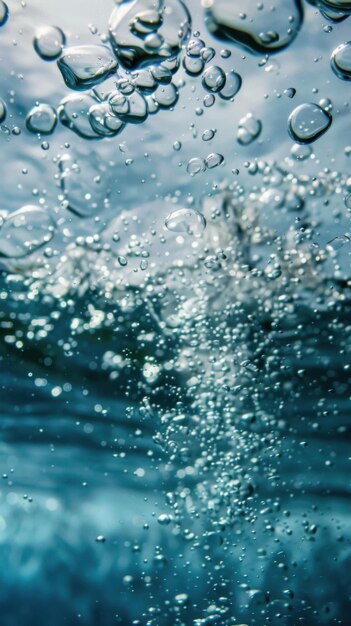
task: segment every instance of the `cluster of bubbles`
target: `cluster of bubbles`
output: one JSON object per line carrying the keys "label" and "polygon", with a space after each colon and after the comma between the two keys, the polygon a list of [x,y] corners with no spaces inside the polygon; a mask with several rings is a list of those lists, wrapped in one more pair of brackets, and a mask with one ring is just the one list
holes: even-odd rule
{"label": "cluster of bubbles", "polygon": [[[213,106],[216,96],[232,102],[242,86],[241,76],[233,69],[226,73],[220,65],[211,64],[216,52],[201,39],[199,31],[191,34],[191,20],[188,10],[180,0],[158,1],[134,0],[117,5],[109,20],[110,44],[67,46],[65,34],[57,26],[42,26],[37,29],[34,39],[34,48],[41,58],[47,61],[56,61],[66,85],[75,92],[63,98],[57,110],[47,103],[39,103],[27,114],[26,127],[31,133],[48,135],[54,132],[58,120],[83,138],[96,139],[115,136],[122,132],[126,124],[139,124],[161,109],[172,109],[179,99],[179,87],[172,80],[181,65],[189,77],[201,76],[202,87],[209,93],[204,99],[204,107]],[[276,1],[273,12],[267,5],[249,0],[232,6],[220,0],[205,0],[206,22],[210,31],[220,38],[233,41],[255,53],[273,54],[291,44],[301,27],[303,12],[300,0]],[[288,131],[294,141],[307,144],[316,140],[328,130],[332,121],[330,111],[317,104],[302,103],[293,110],[288,120]],[[340,44],[333,52],[331,58],[332,71],[342,80],[351,80],[351,43]],[[239,144],[248,145],[261,134],[262,122],[249,113],[239,123],[237,138]],[[347,3],[324,1],[317,3],[321,10],[342,11],[346,17],[350,11]],[[114,77],[115,89],[100,93],[95,87],[110,77]],[[193,159],[189,167],[191,173],[211,167],[203,160]],[[0,99],[0,124],[6,119],[6,104]],[[2,2],[1,24],[5,23],[8,16],[7,6]],[[223,51],[222,56],[227,58],[231,51]]]}
{"label": "cluster of bubbles", "polygon": [[[27,129],[36,134],[49,134],[54,131],[57,120],[85,139],[98,139],[115,136],[121,132],[127,123],[135,124],[144,122],[148,116],[162,109],[170,109],[176,105],[179,96],[178,89],[172,79],[181,64],[189,76],[202,75],[202,85],[209,94],[204,100],[204,106],[213,106],[216,93],[222,100],[233,100],[243,84],[241,76],[233,70],[225,73],[219,65],[208,65],[216,54],[214,49],[207,47],[196,31],[189,40],[191,29],[191,18],[184,4],[179,0],[158,3],[138,0],[119,5],[114,9],[109,22],[110,44],[66,46],[66,36],[59,27],[45,26],[38,28],[34,38],[34,49],[44,61],[56,61],[66,85],[75,92],[63,98],[56,111],[48,104],[40,103],[28,113],[26,123]],[[114,77],[115,89],[101,93],[95,87],[110,77]],[[224,57],[231,54],[227,50]]]}
{"label": "cluster of bubbles", "polygon": [[[261,388],[271,380],[273,366],[278,368],[279,355],[269,355],[266,366],[262,365],[263,354],[268,354],[271,337],[263,322],[279,327],[289,311],[293,315],[297,280],[300,292],[313,293],[316,308],[325,291],[323,267],[331,261],[338,275],[338,252],[350,244],[351,234],[331,239],[324,247],[316,243],[319,208],[337,192],[350,196],[351,179],[331,171],[321,171],[316,178],[298,172],[299,162],[309,155],[310,145],[297,145],[284,165],[257,160],[248,166],[255,182],[247,189],[234,181],[196,206],[164,208],[164,216],[157,225],[149,224],[143,229],[132,210],[123,212],[94,235],[78,236],[63,253],[49,254],[48,242],[53,230],[38,207],[27,207],[5,219],[4,227],[10,235],[16,223],[16,243],[10,238],[1,245],[0,253],[21,257],[26,245],[42,248],[44,257],[27,284],[30,300],[45,296],[61,304],[74,301],[75,294],[95,294],[89,320],[75,321],[73,328],[74,336],[88,326],[93,329],[105,323],[115,325],[120,318],[142,319],[146,315],[154,322],[155,348],[150,358],[141,364],[139,354],[128,358],[128,370],[142,371],[144,379],[141,387],[146,395],[140,409],[141,419],[152,420],[154,443],[178,473],[177,485],[167,496],[167,512],[161,514],[157,523],[170,530],[177,524],[184,529],[189,518],[195,523],[199,507],[210,521],[211,532],[221,534],[223,528],[234,528],[241,517],[254,521],[257,484],[265,471],[273,481],[275,476],[270,467],[261,462],[265,455],[279,454],[279,433],[275,419],[266,408],[261,407]],[[112,380],[121,375],[125,362],[109,347],[102,360]],[[179,375],[182,382],[168,403],[157,406],[157,392]],[[64,185],[72,185],[72,175],[79,179],[79,170],[68,156],[60,163]],[[155,255],[154,240],[158,237],[166,248],[161,265]],[[175,346],[173,356],[164,360],[164,342]],[[76,203],[70,208],[79,211],[80,183],[76,187]],[[260,320],[258,324],[247,324],[247,316]],[[283,221],[286,225],[281,234],[276,234]],[[196,542],[189,530],[189,542]]]}

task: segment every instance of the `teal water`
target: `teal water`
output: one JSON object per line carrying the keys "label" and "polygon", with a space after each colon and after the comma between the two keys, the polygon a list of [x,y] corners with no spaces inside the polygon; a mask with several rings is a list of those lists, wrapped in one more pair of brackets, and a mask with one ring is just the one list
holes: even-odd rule
{"label": "teal water", "polygon": [[281,0],[271,4],[251,2],[123,2],[12,2],[0,9],[1,81],[2,203],[0,209],[0,291],[1,393],[0,485],[1,625],[66,625],[227,626],[314,626],[350,623],[350,240],[351,180],[349,176],[349,76],[348,37],[348,3],[334,0],[312,3]]}

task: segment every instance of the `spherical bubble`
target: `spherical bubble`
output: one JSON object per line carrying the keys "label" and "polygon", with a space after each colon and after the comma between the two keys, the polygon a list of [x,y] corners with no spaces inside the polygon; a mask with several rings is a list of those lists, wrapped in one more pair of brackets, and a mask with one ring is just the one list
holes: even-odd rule
{"label": "spherical bubble", "polygon": [[186,72],[191,76],[196,76],[202,73],[205,65],[204,61],[201,57],[185,56],[183,58],[183,66]]}
{"label": "spherical bubble", "polygon": [[0,229],[0,256],[8,258],[22,258],[32,253],[50,241],[54,235],[55,225],[52,219],[46,211],[34,205],[28,205],[8,215]]}
{"label": "spherical bubble", "polygon": [[187,172],[192,176],[197,174],[203,171],[205,171],[206,167],[206,165],[204,159],[197,157],[193,157],[195,158],[190,159],[187,165]]}
{"label": "spherical bubble", "polygon": [[58,116],[61,123],[65,126],[69,128],[81,137],[89,139],[94,139],[101,138],[101,135],[94,130],[91,125],[89,119],[89,112],[92,106],[97,104],[99,101],[93,96],[86,94],[71,94],[62,100],[58,109]]}
{"label": "spherical bubble", "polygon": [[57,123],[57,117],[55,109],[48,104],[42,103],[32,108],[29,112],[26,118],[26,126],[29,131],[33,133],[47,134],[51,134],[55,128]]}
{"label": "spherical bubble", "polygon": [[214,105],[215,101],[215,95],[211,93],[206,95],[203,100],[203,105],[207,108],[209,108]]}
{"label": "spherical bubble", "polygon": [[340,45],[334,50],[331,56],[331,66],[333,71],[337,77],[343,80],[351,80],[351,42],[347,42]]}
{"label": "spherical bubble", "polygon": [[206,227],[206,222],[205,218],[201,213],[194,209],[188,208],[182,208],[174,211],[166,218],[165,223],[166,228],[170,231],[178,233],[183,233],[195,237],[201,237]]}
{"label": "spherical bubble", "polygon": [[238,93],[240,89],[242,84],[242,80],[241,76],[237,73],[232,70],[230,72],[226,73],[226,77],[225,84],[219,93],[220,98],[225,100],[229,100],[234,97]]}
{"label": "spherical bubble", "polygon": [[214,48],[210,47],[206,47],[202,49],[201,54],[202,59],[207,63],[211,61],[214,57],[216,54],[216,52]]}
{"label": "spherical bubble", "polygon": [[211,129],[206,129],[202,134],[202,140],[205,141],[209,141],[213,138],[215,134],[215,130]]}
{"label": "spherical bubble", "polygon": [[205,47],[205,42],[201,39],[197,38],[193,38],[188,41],[186,48],[186,55],[190,57],[198,58],[203,55],[202,54],[202,50],[203,51]]}
{"label": "spherical bubble", "polygon": [[4,122],[6,118],[7,114],[7,109],[4,101],[0,98],[0,124]]}
{"label": "spherical bubble", "polygon": [[321,98],[318,103],[320,107],[324,110],[328,112],[331,112],[333,108],[333,104],[331,100],[328,98]]}
{"label": "spherical bubble", "polygon": [[256,118],[250,113],[249,113],[241,119],[238,126],[237,140],[240,145],[247,145],[251,144],[254,140],[258,138],[262,130],[262,125],[261,121]]}
{"label": "spherical bubble", "polygon": [[204,88],[209,91],[215,93],[219,91],[224,87],[226,80],[226,76],[224,72],[220,67],[216,66],[211,66],[204,71],[202,78],[202,83]]}
{"label": "spherical bubble", "polygon": [[66,41],[65,35],[61,29],[55,26],[42,26],[36,30],[33,42],[34,48],[38,55],[43,59],[48,61],[52,61],[58,58],[61,54]]}
{"label": "spherical bubble", "polygon": [[296,94],[296,89],[294,88],[288,88],[284,90],[284,93],[288,98],[292,99]]}
{"label": "spherical bubble", "polygon": [[172,107],[177,102],[178,98],[178,91],[174,84],[172,83],[166,85],[160,85],[154,93],[153,98],[157,103],[161,107],[166,109]]}
{"label": "spherical bubble", "polygon": [[299,161],[302,161],[308,158],[309,158],[312,153],[312,149],[310,145],[304,144],[305,145],[298,144],[294,144],[291,149],[291,156],[295,159]]}
{"label": "spherical bubble", "polygon": [[299,143],[306,144],[314,142],[316,140],[326,132],[332,123],[332,118],[329,112],[322,109],[319,105],[311,103],[306,103],[297,107],[290,115],[288,121],[288,127],[289,133],[293,140]]}
{"label": "spherical bubble", "polygon": [[205,160],[206,167],[209,169],[212,169],[218,166],[222,163],[223,163],[224,159],[223,155],[222,155],[218,153],[210,153]]}
{"label": "spherical bubble", "polygon": [[7,4],[2,0],[0,0],[0,27],[4,25],[7,21],[9,16],[9,10]]}

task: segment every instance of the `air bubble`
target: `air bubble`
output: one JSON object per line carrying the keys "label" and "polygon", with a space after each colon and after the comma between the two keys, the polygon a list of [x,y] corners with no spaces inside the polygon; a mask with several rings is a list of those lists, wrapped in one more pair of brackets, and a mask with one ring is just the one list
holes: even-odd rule
{"label": "air bubble", "polygon": [[205,141],[210,141],[215,135],[215,131],[211,129],[206,129],[202,134],[202,140]]}
{"label": "air bubble", "polygon": [[63,99],[58,109],[58,116],[61,123],[69,128],[81,137],[89,139],[102,138],[91,126],[89,118],[89,112],[92,106],[96,105],[99,101],[94,97],[87,94],[82,95],[72,94]]}
{"label": "air bubble", "polygon": [[253,52],[260,53],[267,53],[278,52],[292,43],[301,27],[303,16],[302,8],[300,0],[276,0],[273,11],[270,2],[265,3],[259,11],[256,0],[235,0],[235,2],[228,2],[228,0],[213,0],[208,3],[207,18],[206,22],[209,29],[214,35],[223,40],[229,40],[237,43]]}
{"label": "air bubble", "polygon": [[220,91],[219,95],[221,99],[228,100],[234,98],[239,91],[242,85],[242,80],[241,76],[237,73],[232,70],[226,74],[226,79],[224,87]]}
{"label": "air bubble", "polygon": [[204,71],[202,78],[202,83],[205,89],[211,92],[215,93],[219,91],[224,87],[226,80],[226,75],[220,67],[216,66],[211,66]]}
{"label": "air bubble", "polygon": [[247,145],[251,144],[254,140],[258,138],[262,130],[262,125],[261,121],[257,119],[250,113],[249,113],[239,121],[237,137],[237,140],[240,145]]}
{"label": "air bubble", "polygon": [[65,35],[60,28],[53,26],[43,26],[38,28],[35,34],[33,42],[34,48],[37,53],[43,60],[50,61],[56,60],[61,54],[66,41]]}
{"label": "air bubble", "polygon": [[153,98],[161,108],[169,108],[176,104],[178,97],[178,92],[174,84],[170,83],[169,85],[160,85],[154,93]]}
{"label": "air bubble", "polygon": [[147,118],[148,110],[146,101],[142,94],[135,90],[131,95],[124,95],[117,91],[110,94],[108,102],[112,112],[125,122],[136,124],[141,123]]}
{"label": "air bubble", "polygon": [[145,69],[139,71],[135,73],[134,78],[134,84],[140,91],[144,91],[148,93],[152,92],[156,89],[158,84],[150,70]]}
{"label": "air bubble", "polygon": [[59,161],[59,177],[60,185],[64,199],[63,206],[72,213],[81,218],[89,217],[95,214],[99,208],[104,206],[109,195],[109,189],[106,183],[106,175],[104,165],[92,158],[91,161],[85,160],[84,167],[67,153],[64,153]]}
{"label": "air bubble", "polygon": [[165,223],[166,228],[170,231],[178,233],[184,233],[191,236],[197,237],[201,237],[206,227],[206,222],[205,218],[201,213],[194,209],[178,209],[174,211],[166,218]]}
{"label": "air bubble", "polygon": [[9,10],[7,4],[2,0],[0,0],[0,27],[2,27],[7,22],[9,15]]}
{"label": "air bubble", "polygon": [[2,124],[5,120],[7,115],[7,111],[6,106],[4,101],[0,98],[0,124]]}
{"label": "air bubble", "polygon": [[296,89],[294,88],[288,88],[284,90],[284,93],[288,98],[292,99],[296,94]]}
{"label": "air bubble", "polygon": [[162,514],[160,514],[158,518],[158,523],[161,525],[165,526],[170,524],[172,520],[172,519],[171,515],[164,513]]}
{"label": "air bubble", "polygon": [[209,169],[213,169],[213,168],[217,167],[223,163],[224,159],[223,155],[222,155],[218,153],[210,153],[205,160],[206,167]]}
{"label": "air bubble", "polygon": [[6,217],[3,224],[0,229],[0,256],[8,258],[22,258],[32,253],[50,241],[54,235],[55,225],[52,219],[46,211],[34,205],[26,205]]}
{"label": "air bubble", "polygon": [[332,123],[332,118],[329,112],[325,111],[318,105],[311,103],[306,103],[297,107],[290,115],[288,121],[288,127],[289,133],[293,140],[299,143],[306,144],[314,142],[316,140],[326,132]]}
{"label": "air bubble", "polygon": [[204,60],[200,57],[183,56],[183,66],[186,72],[191,76],[196,76],[202,73],[202,72],[204,68],[205,64]]}
{"label": "air bubble", "polygon": [[203,105],[207,108],[209,108],[214,105],[215,101],[215,97],[214,94],[208,94],[204,97],[203,101]]}
{"label": "air bubble", "polygon": [[214,57],[216,53],[214,49],[211,47],[206,47],[201,50],[201,56],[203,60],[205,63],[209,63]]}
{"label": "air bubble", "polygon": [[338,46],[333,52],[331,56],[331,66],[333,71],[337,77],[343,80],[351,80],[351,42],[347,42]]}
{"label": "air bubble", "polygon": [[351,210],[351,193],[349,194],[345,197],[344,202],[345,205],[348,210]]}
{"label": "air bubble", "polygon": [[310,157],[312,153],[312,147],[306,144],[303,145],[299,144],[294,144],[291,149],[291,156],[295,159],[299,161],[302,161]]}
{"label": "air bubble", "polygon": [[85,90],[105,80],[110,74],[114,73],[117,67],[117,63],[108,47],[101,45],[88,45],[86,46],[75,46],[66,49],[57,63],[66,84],[70,88],[76,90]]}
{"label": "air bubble", "polygon": [[32,108],[29,112],[26,118],[26,126],[29,131],[33,133],[47,134],[51,134],[54,130],[56,126],[57,122],[57,117],[55,109],[48,104],[42,103]]}
{"label": "air bubble", "polygon": [[107,102],[93,105],[89,110],[89,120],[92,127],[97,133],[103,136],[115,136],[123,129],[125,125],[123,121],[114,115],[111,114],[111,110]]}
{"label": "air bubble", "polygon": [[205,171],[206,167],[205,161],[201,158],[197,157],[193,157],[195,158],[190,159],[187,165],[187,172],[191,175],[195,175],[201,172]]}

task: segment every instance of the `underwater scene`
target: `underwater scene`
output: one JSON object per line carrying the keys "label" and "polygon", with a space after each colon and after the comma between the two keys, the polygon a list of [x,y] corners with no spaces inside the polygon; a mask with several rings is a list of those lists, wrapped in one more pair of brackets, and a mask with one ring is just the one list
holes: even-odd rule
{"label": "underwater scene", "polygon": [[0,250],[0,426],[0,626],[351,626],[351,58],[351,0],[0,0],[0,131],[1,155]]}

